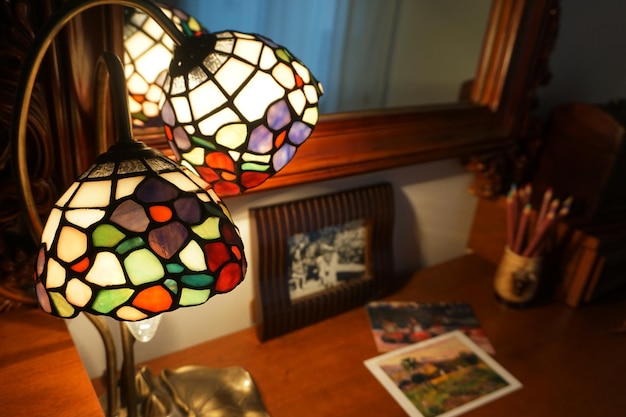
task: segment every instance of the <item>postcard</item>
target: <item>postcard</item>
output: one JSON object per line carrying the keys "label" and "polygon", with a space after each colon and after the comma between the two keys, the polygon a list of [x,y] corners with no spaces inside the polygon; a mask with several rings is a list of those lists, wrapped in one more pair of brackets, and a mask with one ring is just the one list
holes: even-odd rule
{"label": "postcard", "polygon": [[455,330],[459,330],[463,332],[488,353],[495,354],[494,349],[477,319],[470,304],[463,302],[422,303],[393,301],[388,302],[369,302],[366,306],[375,343],[379,352],[386,352],[418,342]]}
{"label": "postcard", "polygon": [[457,330],[380,355],[363,363],[411,417],[451,417],[459,415],[510,393],[522,387],[521,383],[475,343],[461,331]]}

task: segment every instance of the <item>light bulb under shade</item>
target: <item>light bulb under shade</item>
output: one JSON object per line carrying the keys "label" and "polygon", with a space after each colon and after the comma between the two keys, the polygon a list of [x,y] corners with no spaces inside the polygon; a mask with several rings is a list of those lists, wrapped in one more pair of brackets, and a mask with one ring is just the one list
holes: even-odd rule
{"label": "light bulb under shade", "polygon": [[[162,124],[159,115],[159,103],[163,95],[162,87],[168,67],[173,55],[175,43],[155,21],[142,11],[127,6],[124,10],[124,61],[125,73],[129,95],[129,104],[134,126],[158,126]],[[180,9],[159,3],[157,3],[162,12],[170,19],[183,34],[190,36],[207,31],[196,19]]]}
{"label": "light bulb under shade", "polygon": [[[55,204],[45,225],[35,271],[37,297],[43,310],[59,317],[72,318],[82,311],[109,316],[119,320],[132,321],[142,320],[177,308],[202,304],[214,295],[231,291],[244,279],[246,267],[242,241],[226,207],[205,181],[173,161],[135,141],[140,147],[134,152],[111,150],[100,157],[66,192]],[[124,160],[110,155],[129,154]]]}
{"label": "light bulb under shade", "polygon": [[168,142],[176,158],[197,172],[221,196],[237,195],[259,185],[278,172],[293,158],[297,149],[311,134],[318,120],[318,100],[323,93],[321,85],[304,65],[285,48],[262,36],[228,31],[212,34],[202,34],[188,38],[177,48],[164,85],[165,99],[161,111]]}

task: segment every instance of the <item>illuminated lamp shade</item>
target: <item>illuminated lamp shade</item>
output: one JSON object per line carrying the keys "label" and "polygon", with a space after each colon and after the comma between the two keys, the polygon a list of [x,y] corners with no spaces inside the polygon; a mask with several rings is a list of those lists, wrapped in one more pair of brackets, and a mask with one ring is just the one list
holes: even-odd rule
{"label": "illuminated lamp shade", "polygon": [[306,67],[287,50],[262,36],[227,31],[188,37],[177,47],[164,84],[165,99],[160,111],[168,141],[177,160],[191,168],[212,185],[215,192],[221,196],[237,195],[259,185],[279,171],[292,159],[297,149],[311,134],[318,120],[318,100],[323,93],[321,85]]}
{"label": "illuminated lamp shade", "polygon": [[[163,95],[162,86],[173,54],[175,43],[165,32],[160,25],[141,10],[127,6],[124,10],[124,63],[125,75],[129,92],[129,107],[135,126],[161,126],[162,122],[159,116],[159,103]],[[191,36],[207,31],[196,19],[180,9],[158,3],[159,8],[175,25],[181,33],[187,36]]]}
{"label": "illuminated lamp shade", "polygon": [[118,320],[135,321],[146,319],[177,308],[202,304],[214,295],[230,291],[243,280],[246,268],[242,241],[225,205],[203,180],[180,165],[140,143],[134,141],[118,143],[96,159],[95,163],[75,182],[55,204],[44,227],[41,244],[36,263],[36,291],[40,305],[46,312],[65,318],[72,318],[80,312],[111,316]]}

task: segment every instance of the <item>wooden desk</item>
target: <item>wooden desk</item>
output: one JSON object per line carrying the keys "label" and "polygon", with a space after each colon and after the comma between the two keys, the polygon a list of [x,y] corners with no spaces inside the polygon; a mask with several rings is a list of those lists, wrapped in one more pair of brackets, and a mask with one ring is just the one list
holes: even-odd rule
{"label": "wooden desk", "polygon": [[94,390],[69,333],[63,321],[34,308],[16,310],[0,314],[0,415],[15,417],[56,416],[81,417],[104,416]]}
{"label": "wooden desk", "polygon": [[[592,305],[576,310],[557,303],[520,310],[508,309],[498,304],[492,297],[494,266],[480,257],[470,255],[417,272],[406,287],[390,299],[394,300],[435,301],[469,301],[496,350],[495,359],[523,383],[524,388],[466,414],[470,416],[497,417],[622,416],[626,409],[626,387],[623,382],[626,371],[626,334],[610,332],[626,319],[626,301],[612,304]],[[404,412],[365,367],[362,361],[377,355],[365,309],[360,308],[264,343],[258,341],[252,328],[147,362],[152,371],[192,364],[216,367],[243,366],[252,374],[263,396],[266,407],[273,417],[342,416],[406,416]]]}

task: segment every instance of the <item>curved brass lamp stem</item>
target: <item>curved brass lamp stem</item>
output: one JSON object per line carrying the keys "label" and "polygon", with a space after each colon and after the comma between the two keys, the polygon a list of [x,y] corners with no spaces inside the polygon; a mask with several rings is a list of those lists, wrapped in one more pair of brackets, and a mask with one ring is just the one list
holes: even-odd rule
{"label": "curved brass lamp stem", "polygon": [[66,3],[53,14],[47,22],[42,26],[41,31],[35,38],[31,48],[25,59],[17,86],[11,132],[11,157],[14,175],[18,182],[21,200],[29,218],[29,225],[31,233],[37,242],[40,238],[43,230],[42,222],[37,212],[29,180],[26,153],[26,130],[29,106],[36,77],[46,51],[53,40],[59,32],[72,18],[86,10],[100,5],[120,5],[132,7],[142,10],[158,23],[171,38],[179,45],[185,37],[159,8],[156,4],[143,0],[74,0]]}

